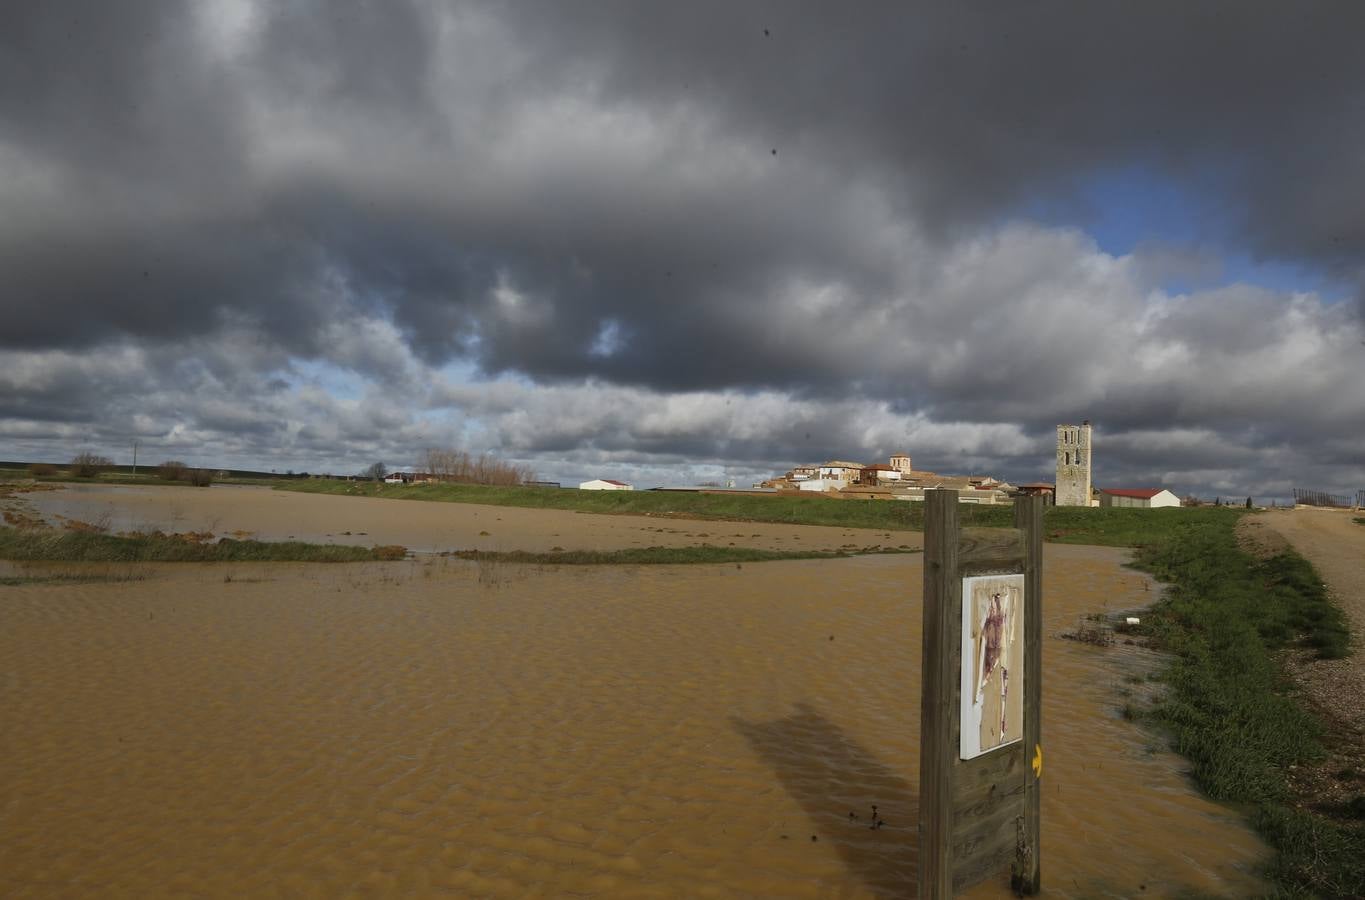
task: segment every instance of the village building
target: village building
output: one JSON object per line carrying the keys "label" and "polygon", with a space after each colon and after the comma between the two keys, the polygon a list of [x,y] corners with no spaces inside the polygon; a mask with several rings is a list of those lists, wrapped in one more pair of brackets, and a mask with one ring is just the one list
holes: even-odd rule
{"label": "village building", "polygon": [[818,471],[818,478],[827,480],[840,481],[846,484],[855,483],[864,468],[862,463],[834,460],[821,464]]}
{"label": "village building", "polygon": [[389,472],[384,479],[384,483],[389,484],[411,484],[435,482],[437,479],[432,474],[424,472],[404,471]]}
{"label": "village building", "polygon": [[1024,496],[1043,496],[1045,505],[1052,505],[1054,499],[1055,487],[1052,483],[1037,482],[1021,484],[1016,487],[1017,494]]}
{"label": "village building", "polygon": [[1081,425],[1057,425],[1057,434],[1055,502],[1056,506],[1076,506],[1085,507],[1098,505],[1092,498],[1091,470],[1092,462],[1092,427],[1086,419]]}
{"label": "village building", "polygon": [[834,499],[923,501],[926,489],[951,489],[959,492],[959,502],[971,504],[994,504],[1010,502],[1017,491],[1012,485],[988,475],[970,476],[947,476],[911,469],[911,457],[903,452],[890,457],[889,464],[863,464],[841,460],[832,460],[817,466],[796,466],[785,474],[760,483],[762,487],[821,495]]}
{"label": "village building", "polygon": [[859,478],[859,484],[866,486],[875,486],[883,483],[900,482],[902,475],[902,470],[889,465],[869,465],[862,469]]}
{"label": "village building", "polygon": [[1181,503],[1179,497],[1168,489],[1099,489],[1099,506],[1106,508],[1147,508],[1180,507]]}
{"label": "village building", "polygon": [[597,479],[588,481],[579,484],[579,490],[626,491],[634,490],[633,485],[620,481],[612,479]]}

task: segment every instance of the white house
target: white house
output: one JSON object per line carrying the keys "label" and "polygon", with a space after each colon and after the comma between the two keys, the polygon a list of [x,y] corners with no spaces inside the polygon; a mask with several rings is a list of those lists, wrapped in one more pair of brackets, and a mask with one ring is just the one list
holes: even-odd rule
{"label": "white house", "polygon": [[822,479],[838,481],[846,483],[850,483],[857,479],[864,467],[861,463],[834,460],[823,463],[819,468],[818,478]]}
{"label": "white house", "polygon": [[1177,507],[1181,505],[1180,498],[1168,489],[1100,489],[1100,506],[1108,508],[1144,508]]}
{"label": "white house", "polygon": [[847,486],[848,482],[840,479],[826,478],[809,478],[795,483],[799,490],[818,493],[840,489]]}
{"label": "white house", "polygon": [[631,484],[611,479],[598,479],[585,482],[579,484],[579,490],[603,490],[630,491],[634,489]]}

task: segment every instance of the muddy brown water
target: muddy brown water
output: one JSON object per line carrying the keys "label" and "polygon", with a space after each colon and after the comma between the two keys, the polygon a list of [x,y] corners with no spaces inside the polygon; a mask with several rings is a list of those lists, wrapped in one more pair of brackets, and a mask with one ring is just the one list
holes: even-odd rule
{"label": "muddy brown water", "polygon": [[284,492],[261,487],[216,485],[210,488],[67,485],[61,490],[27,494],[22,498],[53,524],[61,524],[60,516],[103,526],[112,531],[210,532],[222,536],[362,545],[401,545],[422,553],[452,550],[607,550],[636,547],[714,545],[793,550],[922,547],[922,535],[912,532],[740,522],[704,521],[633,515],[599,515],[566,511]]}
{"label": "muddy brown water", "polygon": [[[0,586],[0,882],[4,896],[888,897],[914,895],[921,570],[918,555],[724,566],[571,568],[513,566],[434,558],[365,565],[157,565],[130,570],[141,582]],[[1138,606],[1153,597],[1145,577],[1122,567],[1118,550],[1049,546],[1046,552],[1045,692],[1042,867],[1046,895],[1060,897],[1173,896],[1190,889],[1242,897],[1263,888],[1253,874],[1267,851],[1232,813],[1200,797],[1162,742],[1121,717],[1125,654],[1056,638],[1083,612]],[[1006,896],[1003,875],[968,896]],[[873,803],[887,823],[880,831],[867,828]]]}

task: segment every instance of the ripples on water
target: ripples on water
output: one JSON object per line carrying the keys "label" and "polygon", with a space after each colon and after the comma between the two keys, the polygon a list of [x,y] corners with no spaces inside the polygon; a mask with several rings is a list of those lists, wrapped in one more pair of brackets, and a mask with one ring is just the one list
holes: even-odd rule
{"label": "ripples on water", "polygon": [[[905,896],[914,887],[921,574],[918,556],[717,567],[531,569],[426,561],[367,566],[151,567],[151,579],[136,583],[0,587],[0,871],[6,896],[590,896]],[[1043,874],[1053,896],[1163,896],[1188,888],[1242,895],[1258,887],[1249,875],[1264,850],[1228,813],[1196,796],[1175,759],[1120,716],[1114,652],[1047,638]],[[1145,600],[1141,575],[1118,568],[1110,551],[1048,547],[1049,636],[1087,610],[1124,608]],[[1004,879],[975,889],[971,896],[1003,896]],[[867,828],[874,802],[887,826]]]}

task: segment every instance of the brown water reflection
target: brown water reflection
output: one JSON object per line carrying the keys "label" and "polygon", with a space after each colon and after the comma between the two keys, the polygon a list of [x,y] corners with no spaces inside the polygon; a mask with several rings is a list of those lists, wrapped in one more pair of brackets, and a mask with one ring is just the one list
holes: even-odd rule
{"label": "brown water reflection", "polygon": [[[0,586],[0,893],[16,897],[313,896],[891,897],[912,893],[915,862],[921,568],[917,555],[710,567],[525,568],[436,559],[356,566],[149,566],[141,583]],[[1116,653],[1048,637],[1046,651],[1043,879],[1050,897],[1168,896],[1189,888],[1245,896],[1263,848],[1231,814],[1196,796],[1176,759],[1118,715],[1122,674]],[[1151,596],[1110,550],[1048,547],[1048,635],[1085,610],[1131,606]],[[1004,880],[976,888],[973,897],[1004,896]],[[888,826],[866,828],[874,802]]]}
{"label": "brown water reflection", "polygon": [[[918,850],[914,827],[918,816],[917,790],[906,778],[880,761],[866,748],[806,703],[799,703],[794,713],[776,720],[754,723],[735,720],[733,725],[772,768],[789,794],[801,804],[818,835],[833,840],[849,871],[875,892],[894,897],[916,882]],[[850,807],[847,818],[831,812],[842,805]],[[875,810],[867,798],[879,800]],[[874,815],[884,824],[873,826]],[[903,817],[899,823],[887,817]]]}

